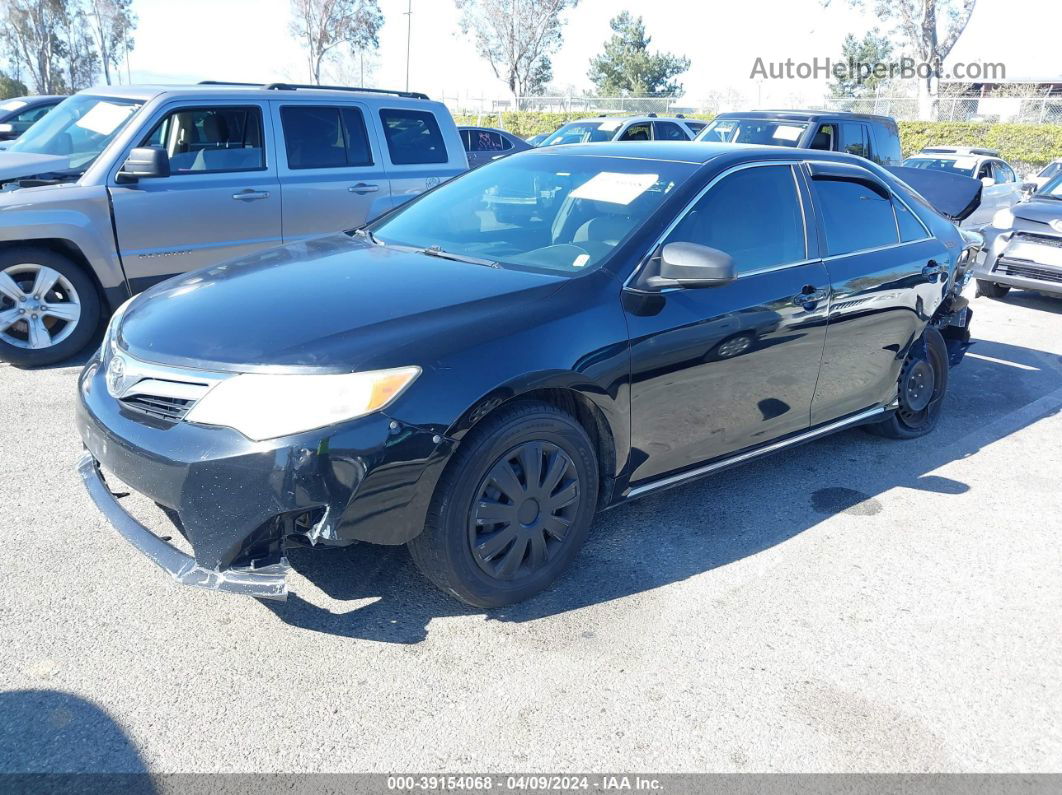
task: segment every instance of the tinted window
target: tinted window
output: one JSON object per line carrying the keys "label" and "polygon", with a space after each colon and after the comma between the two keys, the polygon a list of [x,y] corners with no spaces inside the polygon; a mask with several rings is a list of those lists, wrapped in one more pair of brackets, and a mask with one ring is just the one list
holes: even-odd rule
{"label": "tinted window", "polygon": [[573,122],[564,125],[545,138],[541,145],[548,146],[565,144],[610,141],[622,122],[615,120],[607,120],[600,122]]}
{"label": "tinted window", "polygon": [[761,166],[740,170],[726,177],[708,191],[683,219],[668,237],[668,242],[693,242],[719,249],[731,255],[739,271],[746,271],[804,260],[806,255],[803,218],[793,176],[789,166]]}
{"label": "tinted window", "polygon": [[838,255],[898,243],[896,223],[891,201],[864,184],[845,180],[814,179],[814,187],[826,235],[828,255]]}
{"label": "tinted window", "polygon": [[487,152],[494,152],[503,151],[511,146],[500,134],[486,130],[476,130],[474,129],[469,131],[469,147],[468,151]]}
{"label": "tinted window", "polygon": [[831,124],[820,124],[808,148],[831,152],[834,148],[834,142],[836,138],[836,133],[835,126]]}
{"label": "tinted window", "polygon": [[686,134],[676,123],[659,121],[654,123],[656,140],[679,140],[684,141],[689,139]]}
{"label": "tinted window", "polygon": [[623,141],[646,140],[651,140],[650,126],[648,122],[633,124],[626,128],[617,140]]}
{"label": "tinted window", "polygon": [[705,122],[690,120],[686,120],[686,126],[695,134],[699,133],[706,125]]}
{"label": "tinted window", "polygon": [[783,120],[747,119],[715,119],[698,135],[698,140],[716,142],[744,143],[780,146],[797,146],[807,127],[807,123]]}
{"label": "tinted window", "polygon": [[425,111],[405,110],[381,110],[380,115],[392,164],[413,164],[444,163],[448,161],[448,156],[439,126],[433,114]]}
{"label": "tinted window", "polygon": [[838,150],[847,153],[863,157],[868,157],[868,149],[866,142],[863,124],[843,123],[838,125],[840,133],[839,139]]}
{"label": "tinted window", "polygon": [[899,141],[898,132],[882,124],[873,124],[869,127],[873,133],[873,154],[875,162],[890,164],[899,164],[902,158]]}
{"label": "tinted window", "polygon": [[372,159],[362,114],[357,108],[290,106],[281,108],[281,117],[284,134],[288,166],[292,169],[329,168],[372,165]]}
{"label": "tinted window", "polygon": [[902,202],[896,201],[894,205],[901,241],[906,242],[921,240],[927,237],[927,233],[920,222],[914,215]]}
{"label": "tinted window", "polygon": [[943,171],[949,173],[970,177],[974,177],[974,169],[976,165],[976,159],[969,157],[945,157],[937,158],[920,156],[909,158],[902,163],[904,167]]}
{"label": "tinted window", "polygon": [[256,107],[183,108],[167,114],[141,142],[140,146],[154,146],[166,149],[170,162],[171,174],[244,171],[265,168],[260,109]]}

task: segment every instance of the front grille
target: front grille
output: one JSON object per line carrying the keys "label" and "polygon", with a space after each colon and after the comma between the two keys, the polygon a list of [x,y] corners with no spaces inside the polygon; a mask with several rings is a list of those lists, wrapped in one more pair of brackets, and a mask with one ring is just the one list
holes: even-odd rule
{"label": "front grille", "polygon": [[1016,232],[1013,239],[1015,241],[1027,242],[1036,244],[1062,248],[1062,237],[1053,236],[1024,232]]}
{"label": "front grille", "polygon": [[1057,283],[1062,283],[1062,271],[1030,263],[1024,260],[1020,261],[1000,258],[994,269],[995,272],[1013,276]]}
{"label": "front grille", "polygon": [[194,400],[143,394],[137,394],[121,400],[122,405],[156,418],[174,422],[180,422],[188,412],[195,401]]}

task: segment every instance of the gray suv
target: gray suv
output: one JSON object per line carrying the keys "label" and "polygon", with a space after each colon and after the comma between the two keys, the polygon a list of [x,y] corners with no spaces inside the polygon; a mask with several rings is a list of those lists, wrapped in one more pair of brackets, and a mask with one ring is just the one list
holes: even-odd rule
{"label": "gray suv", "polygon": [[194,86],[112,86],[84,91],[65,100],[0,156],[0,359],[29,366],[53,363],[80,351],[94,336],[103,318],[132,295],[167,277],[261,249],[356,227],[468,168],[465,149],[446,106],[417,93],[278,84],[262,85],[207,83]]}

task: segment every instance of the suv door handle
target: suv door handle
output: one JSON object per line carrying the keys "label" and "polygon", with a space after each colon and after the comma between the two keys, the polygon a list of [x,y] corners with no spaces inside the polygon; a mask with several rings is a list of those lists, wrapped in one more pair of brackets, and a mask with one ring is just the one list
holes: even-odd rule
{"label": "suv door handle", "polygon": [[796,306],[800,306],[806,309],[813,309],[817,303],[829,297],[829,290],[817,290],[811,285],[805,285],[801,292],[792,298],[792,304]]}
{"label": "suv door handle", "polygon": [[924,278],[933,283],[937,281],[937,277],[943,275],[946,269],[935,262],[935,261],[930,260],[921,272]]}
{"label": "suv door handle", "polygon": [[360,182],[347,188],[349,192],[361,195],[377,192],[379,189],[379,185]]}
{"label": "suv door handle", "polygon": [[271,194],[267,191],[255,191],[251,189],[247,189],[239,193],[238,193],[232,195],[233,200],[250,201],[268,198]]}

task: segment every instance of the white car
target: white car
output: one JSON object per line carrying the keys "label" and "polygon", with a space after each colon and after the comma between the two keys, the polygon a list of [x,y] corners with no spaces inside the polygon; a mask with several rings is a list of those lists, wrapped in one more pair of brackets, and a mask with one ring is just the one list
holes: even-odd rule
{"label": "white car", "polygon": [[1037,192],[1051,179],[1062,171],[1062,158],[1057,158],[1045,166],[1037,173],[1026,178],[1026,182],[1034,184]]}
{"label": "white car", "polygon": [[706,123],[681,117],[657,117],[655,113],[643,116],[602,116],[577,120],[564,124],[538,145],[545,147],[554,145],[612,141],[659,140],[670,140],[687,141],[692,139]]}
{"label": "white car", "polygon": [[1008,208],[1022,199],[1022,183],[1018,180],[1015,170],[1001,158],[998,150],[964,147],[929,147],[902,162],[904,167],[937,170],[981,180],[984,186],[981,203],[977,210],[960,224],[963,228],[978,229],[990,223],[993,217],[999,210]]}

